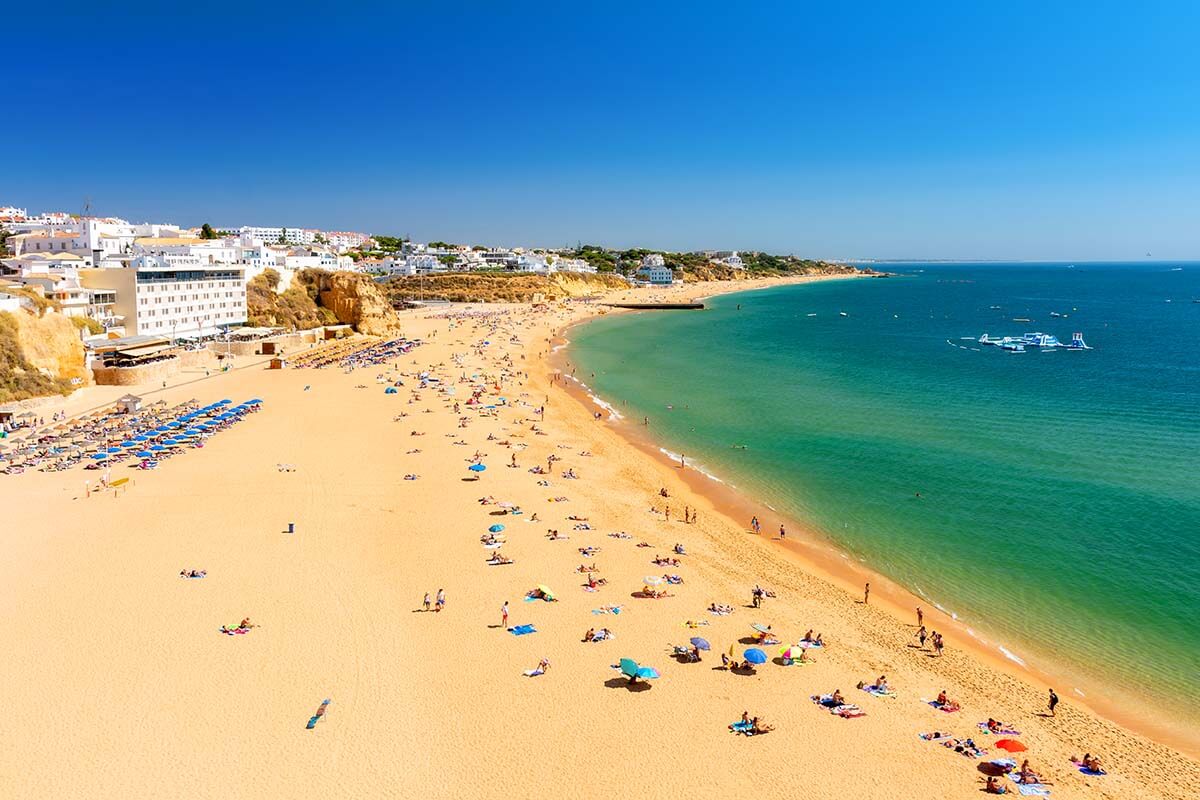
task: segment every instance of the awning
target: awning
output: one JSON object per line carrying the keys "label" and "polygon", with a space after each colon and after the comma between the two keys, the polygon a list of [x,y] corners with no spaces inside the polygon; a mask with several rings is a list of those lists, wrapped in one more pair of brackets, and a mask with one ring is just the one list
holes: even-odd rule
{"label": "awning", "polygon": [[132,359],[145,357],[174,347],[170,344],[153,344],[123,349],[115,351],[114,355],[121,358],[128,358]]}

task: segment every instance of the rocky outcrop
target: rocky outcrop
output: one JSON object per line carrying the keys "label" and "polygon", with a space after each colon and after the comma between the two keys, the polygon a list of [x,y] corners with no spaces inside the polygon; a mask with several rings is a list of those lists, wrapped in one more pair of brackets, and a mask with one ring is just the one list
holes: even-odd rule
{"label": "rocky outcrop", "polygon": [[259,326],[280,326],[288,329],[303,330],[338,323],[351,324],[357,332],[369,335],[390,336],[400,333],[400,323],[388,299],[378,285],[368,275],[310,269],[297,272],[289,289],[276,293],[277,287],[267,274],[257,276],[248,285],[248,324]]}
{"label": "rocky outcrop", "polygon": [[396,278],[386,284],[385,288],[390,298],[396,301],[412,299],[440,299],[455,302],[531,302],[538,299],[549,301],[594,295],[616,289],[628,288],[629,284],[613,274],[555,273],[549,275],[520,274],[450,273],[416,277]]}
{"label": "rocky outcrop", "polygon": [[91,373],[85,367],[85,355],[78,327],[68,318],[52,312],[39,315],[22,310],[15,312],[0,312],[0,402],[59,394],[64,395],[91,382]]}
{"label": "rocky outcrop", "polygon": [[352,325],[357,332],[368,335],[383,336],[392,336],[400,333],[401,324],[391,304],[377,283],[368,276],[350,272],[320,273],[297,276],[306,282],[314,280],[319,305],[333,313],[339,323]]}

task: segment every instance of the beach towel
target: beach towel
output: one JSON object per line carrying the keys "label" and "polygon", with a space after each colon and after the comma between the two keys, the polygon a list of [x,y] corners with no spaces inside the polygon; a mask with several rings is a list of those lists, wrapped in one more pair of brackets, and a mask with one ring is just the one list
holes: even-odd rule
{"label": "beach towel", "polygon": [[621,613],[622,607],[620,606],[609,606],[597,609],[593,609],[591,613],[598,615],[609,614],[617,615]]}
{"label": "beach towel", "polygon": [[1000,735],[1017,736],[1021,735],[1020,731],[1014,729],[1008,728],[1003,729],[993,732],[988,729],[986,722],[980,722],[977,726],[981,731],[982,733],[990,735],[994,733],[996,735]]}
{"label": "beach towel", "polygon": [[743,722],[739,720],[729,726],[732,732],[736,734],[742,733],[748,735],[753,729],[753,722]]}
{"label": "beach towel", "polygon": [[958,711],[958,708],[950,708],[943,705],[934,700],[924,700],[922,701],[938,710],[947,713],[953,713]]}
{"label": "beach towel", "polygon": [[866,716],[866,712],[856,705],[850,704],[845,704],[831,709],[831,714],[839,716],[848,719]]}
{"label": "beach towel", "polygon": [[1021,795],[1030,796],[1038,796],[1049,797],[1051,793],[1048,788],[1041,784],[1025,784],[1015,783],[1017,790]]}
{"label": "beach towel", "polygon": [[535,627],[531,624],[525,624],[523,625],[515,626],[509,629],[509,632],[517,636],[535,633],[536,631]]}
{"label": "beach towel", "polygon": [[897,693],[893,690],[889,689],[881,690],[876,686],[863,686],[862,690],[877,697],[892,698],[897,698]]}
{"label": "beach towel", "polygon": [[1071,763],[1075,763],[1081,773],[1090,776],[1103,776],[1107,774],[1103,769],[1098,771],[1089,769],[1076,762]]}
{"label": "beach towel", "polygon": [[544,674],[544,671],[539,669],[533,669],[529,670],[523,671],[522,675],[529,677],[534,677],[539,676]]}
{"label": "beach towel", "polygon": [[950,734],[944,734],[939,736],[935,736],[931,734],[922,733],[918,734],[919,738],[925,741],[934,742],[941,742],[953,738]]}
{"label": "beach towel", "polygon": [[322,702],[315,714],[311,717],[306,726],[306,729],[310,730],[314,728],[317,723],[322,719],[331,700],[327,698],[322,701]]}

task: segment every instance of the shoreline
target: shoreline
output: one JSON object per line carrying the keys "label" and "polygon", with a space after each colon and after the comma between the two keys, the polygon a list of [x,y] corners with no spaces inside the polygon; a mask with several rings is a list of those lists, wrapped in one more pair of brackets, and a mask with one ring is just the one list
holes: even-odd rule
{"label": "shoreline", "polygon": [[[683,481],[694,493],[707,499],[716,511],[748,535],[754,536],[741,522],[757,514],[761,519],[767,513],[800,535],[783,541],[768,532],[756,538],[775,546],[814,576],[839,588],[851,598],[861,594],[863,582],[870,582],[872,600],[887,610],[896,623],[912,628],[916,605],[924,607],[927,628],[933,619],[944,633],[954,631],[953,645],[966,650],[990,667],[1043,690],[1057,686],[1060,695],[1131,732],[1200,760],[1200,738],[1192,734],[1190,721],[1178,717],[1164,722],[1153,714],[1138,716],[1130,707],[1146,707],[1146,702],[1129,690],[1107,686],[1101,680],[1080,674],[1066,664],[1056,663],[1037,643],[1020,641],[1006,648],[984,617],[977,622],[963,620],[930,597],[924,597],[846,551],[810,521],[783,514],[762,499],[695,465],[681,471],[677,456],[648,430],[625,417],[614,404],[614,399],[599,396],[597,390],[569,374],[570,341],[568,331],[594,321],[595,317],[579,319],[557,330],[545,363],[550,373],[559,372],[567,379],[560,386],[584,410],[603,409],[610,416],[605,420],[628,444]],[[835,275],[793,279],[764,279],[749,287],[725,284],[697,297],[681,292],[689,301],[700,302],[714,297],[828,280],[865,278],[869,275]],[[637,309],[609,309],[607,313],[647,313]],[[1117,696],[1106,700],[1102,692]]]}

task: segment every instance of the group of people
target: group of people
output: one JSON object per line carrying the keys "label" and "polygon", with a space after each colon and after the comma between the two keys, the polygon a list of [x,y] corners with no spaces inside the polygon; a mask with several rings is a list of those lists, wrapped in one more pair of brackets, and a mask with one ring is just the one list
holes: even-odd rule
{"label": "group of people", "polygon": [[439,613],[445,606],[446,601],[444,589],[439,588],[437,592],[431,608],[431,596],[427,591],[424,595],[422,605],[423,610],[427,612],[431,610]]}

